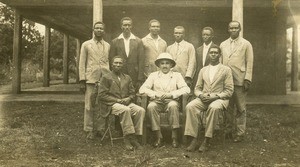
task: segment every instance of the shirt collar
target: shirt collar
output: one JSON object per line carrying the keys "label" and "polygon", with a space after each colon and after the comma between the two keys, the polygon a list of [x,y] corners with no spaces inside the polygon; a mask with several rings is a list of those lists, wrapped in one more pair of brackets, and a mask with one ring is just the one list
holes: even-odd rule
{"label": "shirt collar", "polygon": [[[156,40],[153,38],[152,37],[150,34],[150,33],[145,37],[149,39]],[[157,40],[160,40],[161,38],[159,35],[158,36]]]}
{"label": "shirt collar", "polygon": [[212,42],[212,40],[207,46],[204,42],[203,45],[204,47],[208,47],[209,48],[211,46]]}
{"label": "shirt collar", "polygon": [[222,63],[220,63],[218,64],[214,66],[212,66],[210,63],[209,65],[210,67],[215,67],[216,68]]}
{"label": "shirt collar", "polygon": [[229,40],[230,38],[230,42],[237,42],[238,41],[240,37],[235,38],[237,39],[232,39],[230,36]]}
{"label": "shirt collar", "polygon": [[103,44],[103,41],[105,40],[101,39],[100,41],[97,41],[94,37],[93,40],[96,44],[99,43]]}
{"label": "shirt collar", "polygon": [[184,41],[183,39],[182,41],[178,43],[178,42],[175,41],[175,45],[176,44],[182,45],[184,42]]}
{"label": "shirt collar", "polygon": [[[136,38],[131,32],[129,39],[128,40],[132,39],[136,39]],[[119,39],[124,39],[125,40],[123,33],[121,33],[118,38]]]}
{"label": "shirt collar", "polygon": [[169,75],[172,79],[173,75],[173,71],[171,69],[167,74],[163,74],[159,69],[158,74],[158,76],[161,77],[163,75]]}

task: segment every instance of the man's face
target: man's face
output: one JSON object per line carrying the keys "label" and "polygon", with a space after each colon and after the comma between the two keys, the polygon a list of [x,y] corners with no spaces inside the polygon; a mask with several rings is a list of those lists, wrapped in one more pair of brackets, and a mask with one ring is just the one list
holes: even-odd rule
{"label": "man's face", "polygon": [[104,33],[105,33],[104,26],[105,25],[100,24],[96,24],[94,27],[93,32],[94,30],[94,35],[97,37],[103,37]]}
{"label": "man's face", "polygon": [[120,72],[123,66],[123,59],[121,58],[115,58],[113,61],[112,65],[112,69],[113,71],[118,73],[119,72]]}
{"label": "man's face", "polygon": [[129,20],[123,20],[121,27],[121,28],[124,34],[125,33],[130,33],[131,31],[132,26],[132,22]]}
{"label": "man's face", "polygon": [[184,36],[184,30],[183,29],[179,29],[175,28],[174,31],[174,35],[176,43],[177,42],[181,42],[183,40]]}
{"label": "man's face", "polygon": [[231,22],[229,25],[228,31],[230,35],[230,36],[232,39],[236,39],[239,35],[241,28],[240,30],[239,23],[235,22]]}
{"label": "man's face", "polygon": [[219,62],[220,54],[219,50],[216,48],[211,48],[209,51],[210,62],[213,64],[215,64]]}
{"label": "man's face", "polygon": [[170,70],[172,66],[172,64],[170,60],[160,60],[159,65],[160,70],[165,74],[167,74]]}
{"label": "man's face", "polygon": [[158,22],[152,22],[149,28],[150,33],[153,35],[158,35],[160,31],[160,23]]}
{"label": "man's face", "polygon": [[202,33],[202,38],[204,43],[209,44],[212,40],[213,37],[211,31],[209,30],[203,30]]}

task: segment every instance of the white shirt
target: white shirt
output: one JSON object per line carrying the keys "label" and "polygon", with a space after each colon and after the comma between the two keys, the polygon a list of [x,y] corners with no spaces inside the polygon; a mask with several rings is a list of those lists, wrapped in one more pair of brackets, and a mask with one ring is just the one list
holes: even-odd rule
{"label": "white shirt", "polygon": [[161,36],[160,38],[159,34],[157,39],[152,38],[151,34],[149,34],[145,37],[152,40],[153,40],[154,43],[157,50],[158,50],[159,40],[161,40]]}
{"label": "white shirt", "polygon": [[203,61],[203,67],[205,65],[205,61],[207,56],[208,51],[212,43],[211,41],[207,46],[204,42],[203,45],[203,55],[202,60],[203,58],[202,63]]}
{"label": "white shirt", "polygon": [[136,39],[136,37],[131,33],[129,38],[127,39],[125,39],[124,35],[123,37],[123,33],[121,33],[118,38],[119,39],[123,39],[124,41],[126,56],[128,57],[129,56],[130,44],[130,39]]}
{"label": "white shirt", "polygon": [[210,65],[209,66],[209,76],[210,82],[212,82],[215,75],[216,74],[219,67],[220,63],[219,64],[214,66]]}

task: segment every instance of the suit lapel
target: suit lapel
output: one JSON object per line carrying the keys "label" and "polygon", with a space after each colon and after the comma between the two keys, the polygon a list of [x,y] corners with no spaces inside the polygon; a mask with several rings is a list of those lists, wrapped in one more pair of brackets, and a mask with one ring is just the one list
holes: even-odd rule
{"label": "suit lapel", "polygon": [[[92,48],[94,50],[95,53],[100,53],[99,49],[96,43],[97,42],[91,41],[91,46],[92,46]],[[97,54],[96,55],[97,55]]]}
{"label": "suit lapel", "polygon": [[130,39],[129,46],[129,52],[128,59],[131,55],[131,53],[135,47],[136,43],[136,40],[132,39]]}
{"label": "suit lapel", "polygon": [[156,49],[155,43],[153,39],[148,39],[147,41],[149,44],[153,49],[153,51],[154,49],[157,54],[158,52],[157,48],[158,49],[157,47]]}
{"label": "suit lapel", "polygon": [[222,66],[220,64],[217,70],[217,72],[214,77],[211,83],[212,84],[218,79],[223,72],[224,69],[220,67]]}
{"label": "suit lapel", "polygon": [[205,68],[205,69],[203,77],[203,81],[204,79],[205,83],[206,81],[209,86],[211,84],[209,76],[209,67]]}
{"label": "suit lapel", "polygon": [[122,51],[123,55],[125,55],[125,57],[127,57],[125,49],[124,39],[119,39],[119,45],[122,47],[120,47]]}
{"label": "suit lapel", "polygon": [[117,76],[116,75],[112,73],[113,82],[115,82],[118,87],[121,88],[121,83]]}

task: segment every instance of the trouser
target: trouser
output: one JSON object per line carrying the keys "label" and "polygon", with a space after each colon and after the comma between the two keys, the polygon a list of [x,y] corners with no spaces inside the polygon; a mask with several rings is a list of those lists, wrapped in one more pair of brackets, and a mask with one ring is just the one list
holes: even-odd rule
{"label": "trouser", "polygon": [[214,130],[219,128],[219,123],[222,117],[222,110],[224,110],[224,101],[220,99],[216,100],[209,104],[206,104],[202,102],[199,98],[194,99],[194,100],[187,104],[186,109],[186,122],[184,135],[193,136],[191,137],[197,138],[198,136],[199,129],[201,126],[205,127],[205,137],[207,137],[212,138]]}
{"label": "trouser", "polygon": [[116,103],[112,106],[112,114],[115,115],[119,116],[120,120],[120,122],[124,137],[125,136],[131,134],[142,135],[143,133],[143,123],[145,115],[145,110],[141,107],[133,103],[131,103],[127,106],[122,104]]}
{"label": "trouser", "polygon": [[[148,105],[147,108],[147,113],[149,120],[150,118],[151,127],[152,131],[156,131],[160,130],[160,117],[159,113],[162,112],[167,112],[168,122],[172,129],[176,129],[179,128],[179,105],[177,101],[175,100],[169,100],[164,103],[162,102],[151,101]],[[162,137],[161,133],[160,136],[161,137]],[[174,137],[176,136],[172,136],[172,138]]]}
{"label": "trouser", "polygon": [[85,100],[84,119],[84,131],[99,131],[101,130],[101,126],[99,120],[99,112],[100,112],[98,108],[96,106],[96,101],[98,90],[97,92],[97,87],[92,83],[87,83],[86,86],[85,96]]}
{"label": "trouser", "polygon": [[[229,121],[229,126],[236,134],[237,135],[241,136],[244,135],[246,128],[246,97],[247,93],[248,92],[244,91],[243,86],[236,86],[235,84],[233,94],[229,102],[228,112],[228,116],[227,117]],[[234,107],[236,107],[236,112],[234,112]]]}

